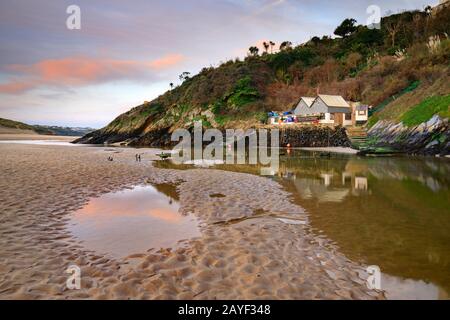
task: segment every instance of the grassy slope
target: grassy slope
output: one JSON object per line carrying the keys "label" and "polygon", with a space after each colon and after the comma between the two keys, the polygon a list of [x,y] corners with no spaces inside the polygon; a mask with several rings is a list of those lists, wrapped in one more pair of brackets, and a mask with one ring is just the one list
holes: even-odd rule
{"label": "grassy slope", "polygon": [[427,82],[420,84],[418,88],[401,96],[388,104],[384,109],[374,114],[369,121],[370,126],[374,125],[379,120],[388,120],[396,122],[402,122],[408,126],[413,126],[429,120],[433,115],[438,114],[442,117],[449,118],[450,114],[449,110],[450,106],[449,94],[450,92],[450,84],[449,67],[442,69],[442,75],[431,83]]}
{"label": "grassy slope", "polygon": [[450,104],[450,94],[445,96],[434,96],[427,98],[420,103],[409,110],[403,114],[401,119],[403,123],[407,126],[413,126],[428,121],[432,116],[437,114],[443,118],[449,118],[450,114],[449,110]]}
{"label": "grassy slope", "polygon": [[35,128],[33,126],[23,123],[7,119],[1,118],[0,119],[0,126],[7,128],[25,130],[29,130],[34,131]]}
{"label": "grassy slope", "polygon": [[21,133],[33,133],[47,135],[53,135],[53,132],[50,131],[44,128],[39,128],[20,122],[2,118],[0,118],[0,127],[2,127],[2,132],[16,133],[20,134]]}

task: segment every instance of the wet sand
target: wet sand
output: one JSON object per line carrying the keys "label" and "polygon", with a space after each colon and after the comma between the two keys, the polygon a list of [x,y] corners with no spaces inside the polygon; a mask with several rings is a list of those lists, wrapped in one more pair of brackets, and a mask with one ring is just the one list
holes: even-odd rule
{"label": "wet sand", "polygon": [[0,141],[11,141],[15,140],[19,141],[28,140],[34,140],[34,141],[38,140],[49,141],[47,140],[56,141],[60,141],[71,142],[80,137],[63,136],[41,135],[30,133],[19,134],[13,133],[4,133],[0,131]]}
{"label": "wet sand", "polygon": [[[151,161],[156,159],[156,150],[140,150],[143,162],[134,162],[135,149],[123,149],[7,144],[1,144],[0,149],[0,214],[0,299],[368,299],[383,298],[383,294],[368,289],[360,275],[365,268],[350,261],[328,240],[311,232],[307,215],[302,208],[292,202],[291,195],[273,180],[246,174],[207,169],[184,170],[160,169],[152,167]],[[177,249],[156,248],[121,259],[115,259],[86,247],[68,231],[67,226],[73,212],[85,206],[92,197],[148,183],[173,183],[178,185],[180,212],[195,215],[200,221],[201,237],[182,241]],[[68,290],[66,268],[74,264],[81,268],[81,290]],[[114,156],[114,162],[107,161],[108,156]]]}
{"label": "wet sand", "polygon": [[308,148],[310,147],[306,147],[304,148],[298,148],[301,150],[312,151],[329,152],[333,153],[350,154],[357,154],[358,152],[358,150],[352,148],[342,147],[314,147]]}

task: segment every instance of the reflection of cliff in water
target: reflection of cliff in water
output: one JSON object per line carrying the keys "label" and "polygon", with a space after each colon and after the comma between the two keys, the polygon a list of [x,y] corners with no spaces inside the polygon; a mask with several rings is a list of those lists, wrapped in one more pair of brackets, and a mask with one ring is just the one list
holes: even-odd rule
{"label": "reflection of cliff in water", "polygon": [[[362,158],[342,156],[329,159],[302,156],[304,157],[289,157],[280,163],[280,170],[278,175],[283,178],[295,180],[298,179],[311,178],[310,183],[315,184],[319,183],[311,180],[318,180],[327,186],[336,187],[343,187],[351,189],[364,190],[368,189],[368,178],[373,177],[378,179],[411,180],[419,182],[434,192],[443,189],[447,189],[450,184],[450,164],[447,160],[441,159],[401,158]],[[350,187],[346,183],[347,179],[351,181]]]}

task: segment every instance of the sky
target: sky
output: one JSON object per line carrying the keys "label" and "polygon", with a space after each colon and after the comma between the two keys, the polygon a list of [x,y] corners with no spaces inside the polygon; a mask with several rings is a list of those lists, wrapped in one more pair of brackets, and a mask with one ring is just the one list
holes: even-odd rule
{"label": "sky", "polygon": [[[270,40],[278,44],[287,40],[299,45],[314,36],[332,35],[335,28],[346,18],[355,18],[361,24],[366,24],[368,17],[367,8],[371,5],[377,5],[382,15],[413,9],[422,9],[427,5],[435,5],[439,0],[355,0],[351,1],[301,0],[100,0],[93,1],[76,0],[0,0],[0,117],[7,118],[32,124],[101,127],[105,126],[117,116],[146,101],[150,101],[168,90],[170,83],[179,84],[178,75],[185,71],[195,74],[204,67],[215,66],[230,59],[245,57],[249,47]],[[80,8],[80,29],[69,29],[66,21],[73,22],[72,10],[67,13],[67,8],[74,4]]]}

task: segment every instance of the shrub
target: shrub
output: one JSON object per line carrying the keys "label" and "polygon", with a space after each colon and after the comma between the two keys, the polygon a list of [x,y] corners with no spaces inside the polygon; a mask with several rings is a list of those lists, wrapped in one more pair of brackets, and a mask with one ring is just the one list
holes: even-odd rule
{"label": "shrub", "polygon": [[256,101],[260,97],[259,93],[257,89],[253,87],[251,78],[250,76],[246,76],[238,80],[234,89],[232,92],[224,97],[224,100],[228,102],[226,103],[233,108],[237,109],[249,103]]}

